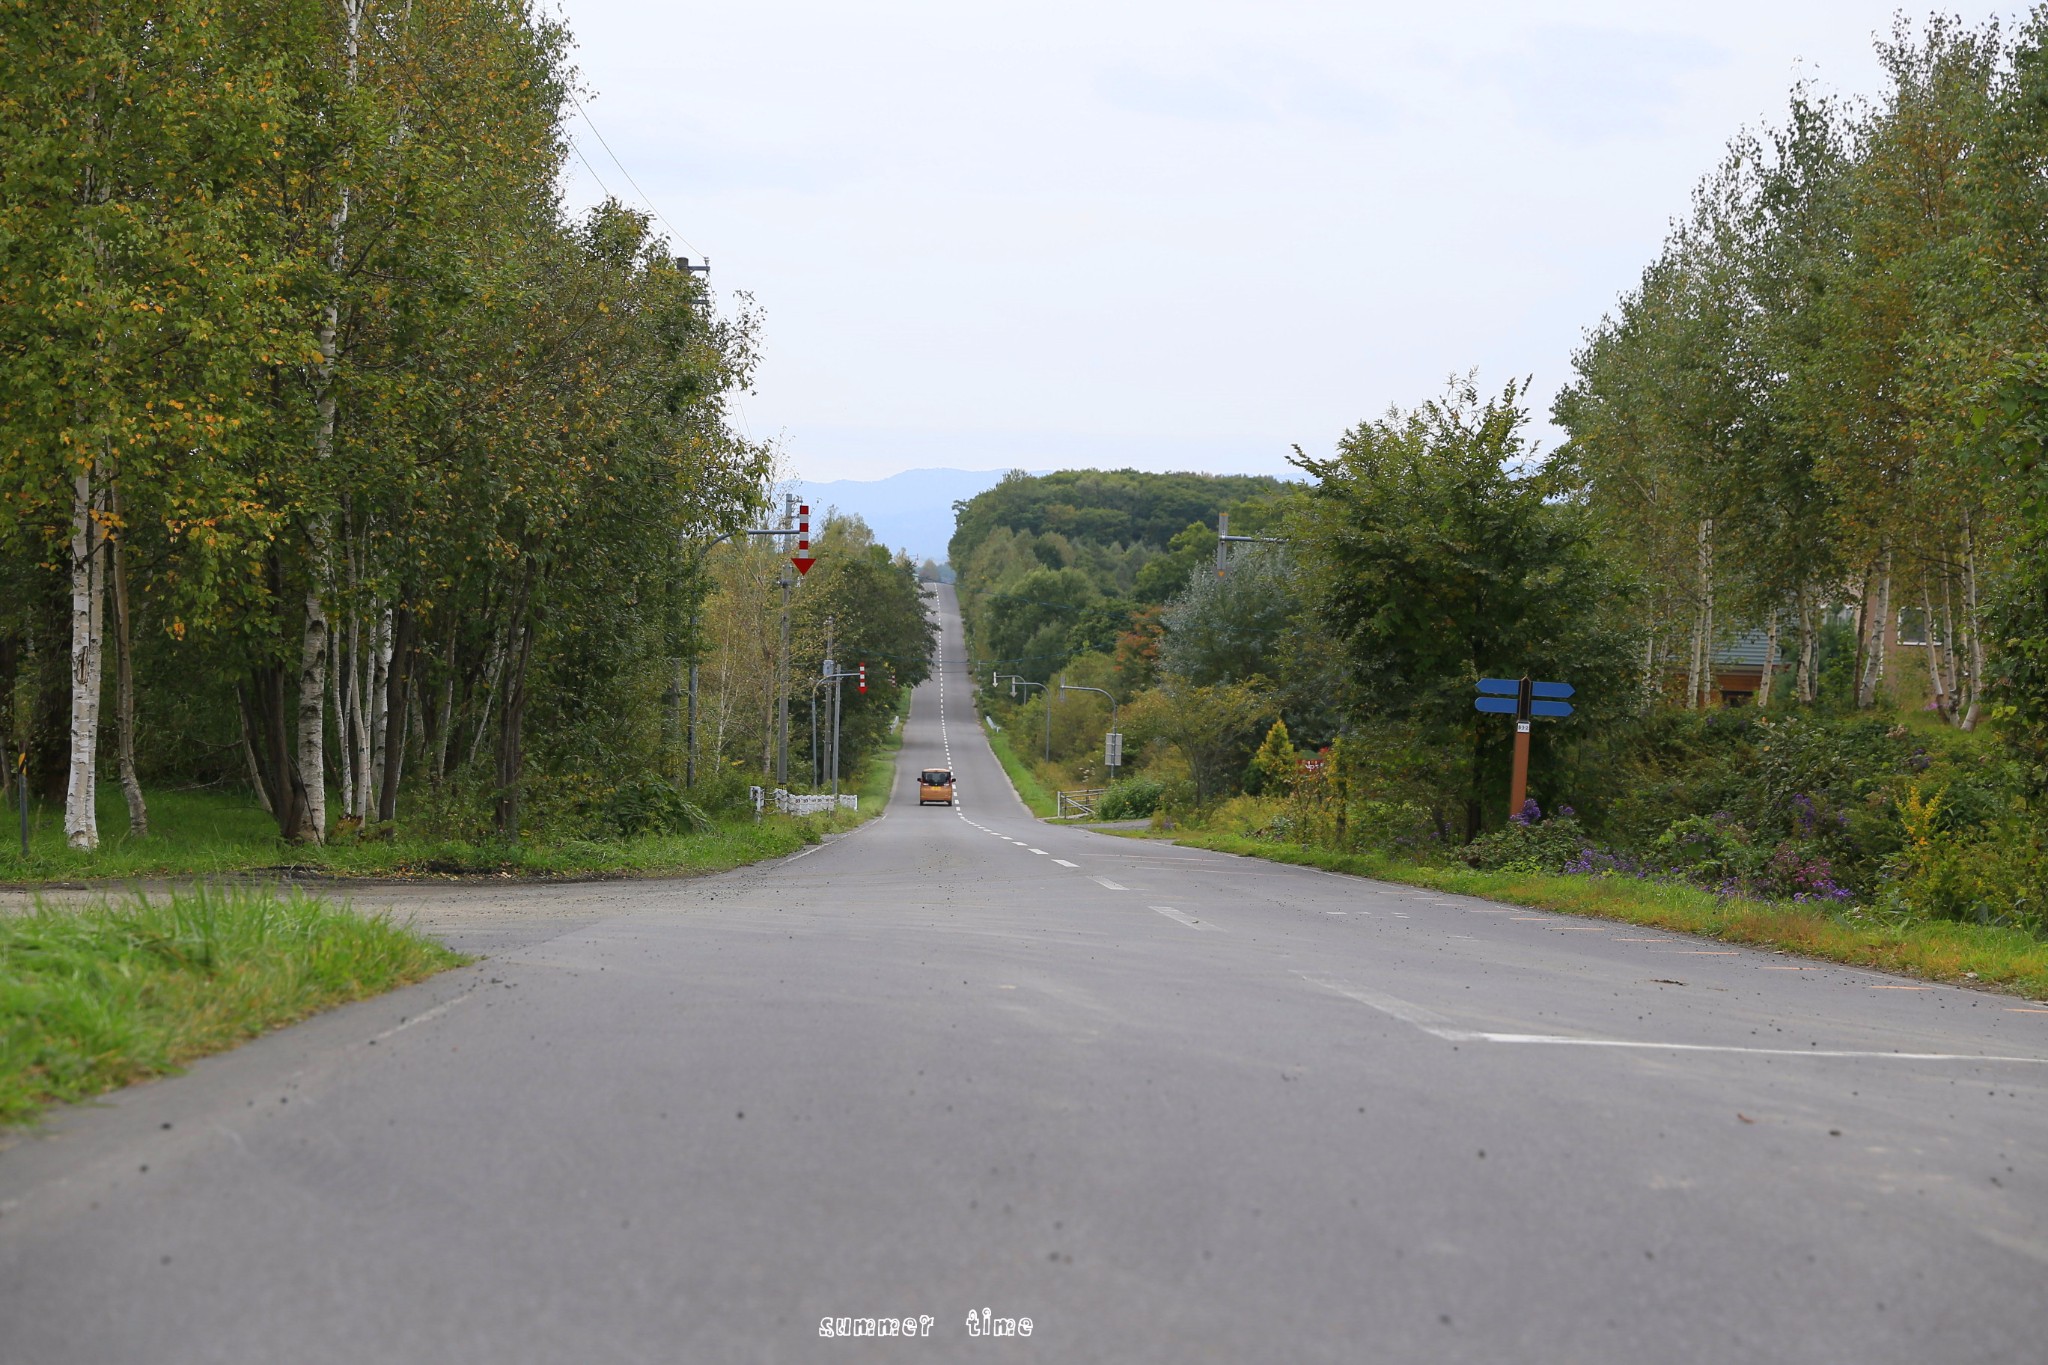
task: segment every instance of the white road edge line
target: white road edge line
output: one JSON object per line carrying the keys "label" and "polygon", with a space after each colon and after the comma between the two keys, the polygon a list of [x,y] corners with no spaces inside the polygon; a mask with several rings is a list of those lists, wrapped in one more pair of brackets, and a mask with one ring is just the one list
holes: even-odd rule
{"label": "white road edge line", "polygon": [[1378,1010],[1442,1041],[1503,1043],[1816,1058],[1970,1062],[2048,1065],[2048,1057],[1934,1053],[1887,1052],[1867,1050],[1769,1048],[1734,1045],[1715,1045],[1466,1030],[1452,1027],[1444,1017],[1424,1007],[1384,994],[1297,970],[1294,974],[1311,984]]}
{"label": "white road edge line", "polygon": [[382,1041],[417,1025],[429,1022],[446,1014],[454,1007],[472,996],[477,988],[472,989],[419,1013],[386,1030],[375,1035],[371,1041]]}

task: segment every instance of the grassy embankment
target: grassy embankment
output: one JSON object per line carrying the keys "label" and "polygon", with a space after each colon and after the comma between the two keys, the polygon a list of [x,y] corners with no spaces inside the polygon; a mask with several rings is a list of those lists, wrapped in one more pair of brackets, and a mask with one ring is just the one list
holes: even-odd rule
{"label": "grassy embankment", "polygon": [[153,899],[136,898],[84,908],[40,908],[31,914],[0,917],[0,1125],[25,1123],[47,1104],[83,1099],[158,1074],[322,1010],[424,979],[469,960],[381,917],[367,917],[296,891],[282,897],[266,889],[203,887]]}
{"label": "grassy embankment", "polygon": [[16,837],[18,809],[11,800],[0,806],[0,882],[25,883],[274,872],[341,877],[439,877],[469,875],[539,877],[672,876],[718,872],[790,853],[878,814],[887,801],[899,738],[871,757],[849,788],[861,797],[861,810],[795,819],[769,813],[757,822],[747,813],[725,816],[708,832],[611,839],[542,836],[516,843],[434,837],[403,830],[385,837],[341,838],[319,847],[288,845],[278,837],[274,821],[242,794],[162,791],[150,795],[151,834],[143,840],[129,837],[126,807],[117,786],[104,785],[99,794],[100,849],[75,851],[63,841],[61,808],[31,807],[30,855],[24,860]]}
{"label": "grassy embankment", "polygon": [[1056,801],[1053,793],[1015,750],[1007,731],[988,729],[984,720],[983,728],[1000,763],[1020,796],[1034,815],[1041,818],[1052,818],[1056,813]]}
{"label": "grassy embankment", "polygon": [[1181,831],[1171,837],[1186,845],[1469,895],[1494,901],[1647,926],[1942,981],[1993,986],[2036,999],[2048,999],[2048,945],[2023,930],[1929,920],[1892,922],[1815,905],[1720,898],[1698,887],[1611,876],[1568,876],[1435,866],[1373,855],[1345,854],[1226,835]]}

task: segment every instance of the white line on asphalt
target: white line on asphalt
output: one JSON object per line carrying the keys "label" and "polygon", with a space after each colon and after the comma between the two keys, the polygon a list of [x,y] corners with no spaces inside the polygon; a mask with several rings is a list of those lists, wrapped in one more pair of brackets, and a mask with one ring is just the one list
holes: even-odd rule
{"label": "white line on asphalt", "polygon": [[1129,888],[1100,876],[1091,876],[1091,879],[1107,889],[1115,891],[1125,891]]}
{"label": "white line on asphalt", "polygon": [[1028,850],[1037,855],[1046,856],[1050,856],[1046,850],[1033,847]]}
{"label": "white line on asphalt", "polygon": [[1543,1045],[1818,1058],[1973,1062],[2048,1065],[2048,1057],[1933,1053],[1886,1052],[1869,1050],[1768,1048],[1733,1045],[1715,1045],[1466,1030],[1451,1026],[1447,1019],[1424,1006],[1350,984],[1295,971],[1305,982],[1371,1007],[1443,1041]]}
{"label": "white line on asphalt", "polygon": [[1172,907],[1155,905],[1148,908],[1164,916],[1188,927],[1200,930],[1220,931],[1217,926],[1204,923]]}
{"label": "white line on asphalt", "polygon": [[371,1041],[381,1041],[389,1038],[402,1031],[442,1016],[474,994],[476,987],[462,994],[407,1019],[395,1026],[375,1035]]}
{"label": "white line on asphalt", "polygon": [[1062,859],[1055,859],[1054,862],[1061,866],[1069,868],[1078,868],[1078,864]]}

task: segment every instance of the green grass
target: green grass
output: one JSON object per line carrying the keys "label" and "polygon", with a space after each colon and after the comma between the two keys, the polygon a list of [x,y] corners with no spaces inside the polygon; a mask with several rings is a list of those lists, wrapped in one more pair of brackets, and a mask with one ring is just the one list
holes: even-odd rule
{"label": "green grass", "polygon": [[1620,877],[1497,872],[1425,865],[1378,855],[1345,854],[1226,835],[1182,831],[1174,841],[1190,846],[1426,887],[1506,903],[1659,928],[1946,982],[1991,986],[2034,999],[2048,999],[2048,945],[2023,930],[1937,921],[1881,922],[1811,905],[1719,898],[1699,888]]}
{"label": "green grass", "polygon": [[201,887],[155,899],[136,898],[79,909],[38,907],[32,914],[0,918],[0,1124],[23,1124],[47,1104],[82,1099],[148,1077],[175,1071],[183,1064],[330,1007],[420,980],[469,960],[380,917],[366,917],[298,892],[281,897],[268,889]]}
{"label": "green grass", "polygon": [[104,783],[99,793],[100,848],[88,852],[68,848],[62,835],[61,807],[33,808],[29,857],[23,858],[14,834],[19,810],[11,800],[0,806],[0,882],[24,883],[197,876],[271,870],[340,877],[445,877],[449,876],[586,877],[667,876],[712,873],[788,854],[877,814],[885,808],[901,732],[870,759],[847,789],[861,796],[861,810],[797,819],[768,813],[758,822],[748,813],[732,814],[706,833],[654,834],[617,840],[535,837],[518,843],[433,837],[400,830],[385,837],[342,838],[320,846],[288,844],[278,836],[274,821],[242,793],[167,791],[149,793],[151,835],[141,840],[129,835],[125,803],[117,786]]}
{"label": "green grass", "polygon": [[1057,807],[1055,797],[1013,747],[1008,731],[986,731],[995,754],[1014,787],[1034,815],[1044,819],[1054,817]]}

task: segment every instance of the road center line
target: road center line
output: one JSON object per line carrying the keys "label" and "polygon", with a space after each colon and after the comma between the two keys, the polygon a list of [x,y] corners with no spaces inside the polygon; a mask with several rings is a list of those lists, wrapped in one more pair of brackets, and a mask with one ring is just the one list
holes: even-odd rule
{"label": "road center line", "polygon": [[1148,908],[1166,917],[1191,928],[1199,930],[1220,931],[1217,926],[1204,923],[1173,907],[1155,905]]}
{"label": "road center line", "polygon": [[1062,859],[1054,859],[1055,863],[1061,866],[1069,868],[1078,868],[1078,864]]}
{"label": "road center line", "polygon": [[1129,888],[1100,876],[1091,876],[1091,879],[1107,889],[1115,891],[1127,891]]}

